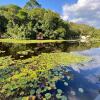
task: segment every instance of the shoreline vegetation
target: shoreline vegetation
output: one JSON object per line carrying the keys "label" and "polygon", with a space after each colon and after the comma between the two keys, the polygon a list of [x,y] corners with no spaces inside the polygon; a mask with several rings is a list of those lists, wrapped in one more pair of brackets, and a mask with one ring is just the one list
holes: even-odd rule
{"label": "shoreline vegetation", "polygon": [[[28,8],[31,8],[26,6],[22,8],[16,5],[10,4],[12,5],[0,6],[0,38],[4,38],[23,39],[38,40],[36,39],[47,40],[75,40],[83,38],[84,39],[90,39],[95,38],[99,39],[100,37],[100,29],[97,29],[91,26],[90,26],[83,24],[78,24],[68,21],[63,20],[58,13],[54,12],[51,10],[50,10],[35,6],[33,2],[33,5],[31,9]],[[29,0],[30,3],[32,3],[32,0]]]}
{"label": "shoreline vegetation", "polygon": [[0,42],[11,43],[16,43],[20,44],[20,43],[24,44],[37,43],[53,43],[58,42],[56,43],[63,42],[75,42],[79,41],[79,39],[75,40],[26,40],[22,39],[24,40],[20,39],[0,39]]}
{"label": "shoreline vegetation", "polygon": [[68,40],[35,40],[21,39],[0,39],[0,42],[4,43],[8,43],[19,44],[29,44],[33,43],[31,44],[36,43],[55,43],[68,42],[74,42],[72,43],[79,42],[100,42],[100,39],[84,39],[86,40],[82,39]]}

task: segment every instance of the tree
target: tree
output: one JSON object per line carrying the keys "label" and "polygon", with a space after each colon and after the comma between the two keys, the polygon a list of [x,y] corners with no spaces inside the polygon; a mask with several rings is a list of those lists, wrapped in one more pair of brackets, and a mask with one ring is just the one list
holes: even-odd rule
{"label": "tree", "polygon": [[54,39],[64,39],[65,38],[66,30],[64,28],[61,27],[59,28],[54,31],[55,36],[54,34]]}
{"label": "tree", "polygon": [[[29,14],[25,11],[23,10],[25,9],[21,9],[21,11],[20,9],[16,16],[20,19],[20,21],[27,21],[28,15]],[[24,22],[20,23],[22,24]]]}
{"label": "tree", "polygon": [[55,31],[59,26],[60,21],[60,17],[59,14],[56,13],[50,10],[46,10],[44,15],[43,18],[42,29],[43,29],[45,33],[44,34],[45,38],[48,38],[46,39],[51,38],[49,39],[54,38],[54,34],[53,31]]}
{"label": "tree", "polygon": [[34,8],[41,7],[41,5],[35,0],[29,0],[24,7],[27,9],[33,9]]}
{"label": "tree", "polygon": [[17,19],[16,15],[19,11],[21,8],[20,7],[16,5],[10,4],[11,5],[1,6],[0,9],[0,15],[5,16],[5,17],[8,21],[11,20],[18,22],[15,20]]}
{"label": "tree", "polygon": [[39,9],[40,5],[36,0],[29,0],[25,6],[25,8],[20,8],[19,6],[10,4],[11,5],[1,6],[0,7],[0,36],[2,36],[2,35],[8,38],[26,39],[36,39],[36,36],[41,32],[44,39],[78,39],[82,35],[86,36],[91,37],[99,38],[100,30],[98,30],[94,28],[87,25],[81,24],[77,24],[70,22],[62,20],[59,14],[50,10],[45,9],[41,8],[40,7]]}
{"label": "tree", "polygon": [[6,12],[4,11],[8,12],[11,12],[15,14],[19,12],[18,11],[22,8],[18,6],[13,4],[11,4],[4,6],[0,6],[0,11]]}
{"label": "tree", "polygon": [[7,27],[6,28],[8,21],[5,17],[0,15],[0,38],[2,36],[5,31],[6,33],[6,29]]}
{"label": "tree", "polygon": [[58,25],[60,17],[59,14],[56,13],[50,10],[47,10],[44,15],[43,20],[44,28],[47,29],[53,29],[53,30],[57,28],[59,24]]}

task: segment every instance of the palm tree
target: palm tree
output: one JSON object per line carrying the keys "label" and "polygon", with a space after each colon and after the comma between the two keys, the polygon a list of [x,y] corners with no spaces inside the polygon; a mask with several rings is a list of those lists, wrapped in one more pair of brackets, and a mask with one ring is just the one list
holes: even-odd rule
{"label": "palm tree", "polygon": [[27,9],[31,9],[39,7],[40,9],[41,5],[36,1],[38,0],[29,0],[24,7]]}

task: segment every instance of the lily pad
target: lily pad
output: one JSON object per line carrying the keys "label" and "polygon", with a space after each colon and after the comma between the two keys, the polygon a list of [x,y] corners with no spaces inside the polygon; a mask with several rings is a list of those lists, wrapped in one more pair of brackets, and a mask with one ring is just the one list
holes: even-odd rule
{"label": "lily pad", "polygon": [[63,83],[65,84],[63,85],[68,86],[68,83],[66,82]]}
{"label": "lily pad", "polygon": [[83,88],[78,88],[78,91],[82,93],[84,92]]}
{"label": "lily pad", "polygon": [[46,93],[45,96],[45,97],[47,100],[51,98],[51,94],[50,93]]}
{"label": "lily pad", "polygon": [[57,92],[60,94],[62,94],[62,90],[61,89],[57,89]]}
{"label": "lily pad", "polygon": [[35,91],[33,88],[30,92],[30,95],[32,95],[36,92]]}
{"label": "lily pad", "polygon": [[57,93],[59,94],[56,94],[56,98],[59,99],[61,99],[61,94]]}
{"label": "lily pad", "polygon": [[61,96],[61,100],[67,100],[67,97],[65,96]]}

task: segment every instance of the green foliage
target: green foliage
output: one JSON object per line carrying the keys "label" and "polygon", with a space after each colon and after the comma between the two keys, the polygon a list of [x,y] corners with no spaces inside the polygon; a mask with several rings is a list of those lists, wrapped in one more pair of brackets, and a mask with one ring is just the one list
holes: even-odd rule
{"label": "green foliage", "polygon": [[28,16],[27,12],[23,9],[19,10],[19,12],[17,13],[17,17],[21,20],[19,21],[23,21],[27,20],[27,16]]}
{"label": "green foliage", "polygon": [[30,0],[26,3],[25,8],[28,9],[32,9],[37,7],[41,7],[41,5],[36,1],[38,0]]}
{"label": "green foliage", "polygon": [[57,89],[57,92],[60,94],[62,94],[62,90],[61,89]]}
{"label": "green foliage", "polygon": [[[0,43],[1,42],[5,43],[3,42],[7,43],[11,43],[20,44],[24,44],[37,43],[55,43],[68,42],[66,41],[70,42],[74,42],[75,40],[26,40],[22,39],[24,40],[20,39],[0,39]],[[77,41],[78,40],[76,40],[76,41]]]}
{"label": "green foliage", "polygon": [[63,28],[58,28],[58,29],[54,31],[54,38],[57,39],[64,39],[65,37],[66,30]]}
{"label": "green foliage", "polygon": [[3,36],[3,34],[6,30],[8,21],[7,20],[5,17],[6,16],[1,16],[0,14],[0,38],[2,34]]}
{"label": "green foliage", "polygon": [[45,9],[41,8],[35,8],[33,9],[28,12],[29,16],[30,19],[34,21],[35,20],[36,21],[40,20],[41,22],[43,19],[43,17],[45,13]]}
{"label": "green foliage", "polygon": [[44,15],[44,19],[43,17],[44,21],[43,19],[44,23],[44,28],[47,29],[52,30],[50,29],[55,30],[58,26],[59,21],[60,17],[59,14],[55,13],[50,10],[47,10]]}
{"label": "green foliage", "polygon": [[51,98],[51,94],[50,93],[46,93],[45,96],[46,99],[49,100]]}
{"label": "green foliage", "polygon": [[[4,57],[0,57],[0,83],[0,94],[4,95],[6,99],[12,97],[31,95],[39,94],[44,93],[47,91],[56,90],[57,92],[57,98],[64,98],[62,94],[63,93],[61,89],[57,89],[56,84],[57,81],[61,79],[66,79],[64,78],[65,76],[67,80],[68,75],[70,77],[72,77],[67,74],[68,72],[68,71],[64,69],[67,67],[61,67],[62,65],[66,65],[70,63],[77,63],[82,61],[86,61],[87,59],[86,57],[82,57],[65,53],[42,53],[42,54],[38,56],[34,56],[31,58],[26,59],[22,60],[15,60],[10,56]],[[45,93],[45,98],[49,99],[50,98],[53,96],[50,92],[46,94]],[[81,88],[79,91],[83,92],[82,91]],[[68,81],[69,81],[72,79],[70,78]],[[66,82],[66,80],[63,81]],[[63,73],[58,73],[61,72]],[[70,60],[71,58],[71,62]]]}
{"label": "green foliage", "polygon": [[9,4],[11,5],[1,6],[0,5],[0,10],[3,11],[11,12],[16,13],[22,8],[18,6],[13,4]]}
{"label": "green foliage", "polygon": [[97,32],[98,35],[97,36],[99,36],[100,30],[98,29],[94,29],[96,28],[83,24],[77,24],[70,22],[72,23],[69,23],[70,30],[73,32],[73,36],[75,34],[79,35],[78,34],[81,36],[89,36],[90,38],[94,38],[96,35]]}
{"label": "green foliage", "polygon": [[5,33],[6,37],[7,37],[15,39],[24,39],[25,37],[26,32],[27,34],[27,28],[23,26],[19,27],[19,25],[15,25],[14,27],[10,27],[8,24],[7,28],[8,26],[7,31],[6,35]]}
{"label": "green foliage", "polygon": [[77,24],[70,22],[62,20],[59,14],[50,10],[45,9],[41,8],[40,9],[40,4],[35,0],[30,0],[26,3],[25,7],[21,8],[19,6],[10,4],[12,5],[1,6],[0,9],[0,32],[3,36],[4,37],[8,38],[23,39],[37,39],[37,36],[40,32],[42,35],[44,40],[45,39],[80,39],[82,35],[83,36],[88,36],[90,38],[96,39],[95,38],[99,39],[100,35],[99,37],[100,30],[93,27],[91,27],[87,25],[81,24]]}

